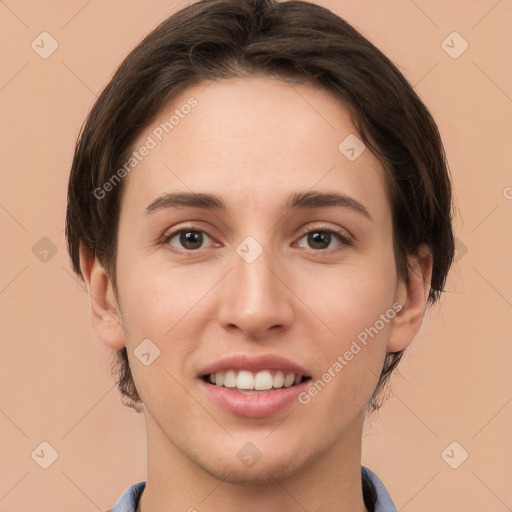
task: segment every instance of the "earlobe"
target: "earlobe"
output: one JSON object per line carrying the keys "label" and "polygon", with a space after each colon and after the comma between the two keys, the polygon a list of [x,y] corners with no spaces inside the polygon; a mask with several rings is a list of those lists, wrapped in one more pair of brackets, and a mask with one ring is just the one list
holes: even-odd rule
{"label": "earlobe", "polygon": [[109,277],[101,265],[93,251],[81,244],[80,245],[80,266],[85,282],[87,289],[91,322],[99,339],[105,344],[113,349],[119,349],[125,347],[125,341],[120,310],[116,300],[111,281]]}
{"label": "earlobe", "polygon": [[431,251],[427,246],[421,245],[416,255],[410,255],[408,258],[410,270],[409,275],[410,277],[408,285],[404,282],[400,282],[397,289],[397,302],[402,305],[402,308],[397,316],[393,320],[389,332],[387,347],[387,352],[392,353],[404,350],[413,340],[421,326],[426,308],[430,290],[433,260]]}

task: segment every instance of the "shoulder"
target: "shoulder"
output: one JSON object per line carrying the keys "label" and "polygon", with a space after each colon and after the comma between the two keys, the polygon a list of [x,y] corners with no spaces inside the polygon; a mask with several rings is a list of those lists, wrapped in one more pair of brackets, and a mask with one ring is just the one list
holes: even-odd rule
{"label": "shoulder", "polygon": [[361,471],[363,487],[363,493],[365,504],[370,512],[398,512],[386,488],[378,476],[369,469],[361,465]]}
{"label": "shoulder", "polygon": [[146,481],[142,481],[132,485],[125,490],[116,503],[113,508],[110,509],[106,512],[135,512],[138,502],[143,491],[146,485]]}

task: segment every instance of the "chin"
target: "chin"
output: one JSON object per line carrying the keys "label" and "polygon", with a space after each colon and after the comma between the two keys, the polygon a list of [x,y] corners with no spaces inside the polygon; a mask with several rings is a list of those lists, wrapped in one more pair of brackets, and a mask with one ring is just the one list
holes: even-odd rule
{"label": "chin", "polygon": [[[273,484],[277,481],[285,480],[300,472],[310,457],[305,452],[299,453],[290,447],[290,453],[286,454],[282,450],[276,449],[275,450],[267,449],[261,454],[261,458],[250,465],[250,462],[244,463],[236,452],[231,452],[231,450],[209,460],[200,460],[196,459],[196,464],[213,477],[235,485],[261,486]],[[227,455],[227,453],[233,453],[233,455]]]}
{"label": "chin", "polygon": [[281,460],[273,463],[265,462],[262,459],[251,468],[243,467],[243,464],[227,464],[223,467],[215,466],[203,466],[203,469],[212,476],[227,483],[242,486],[264,486],[274,484],[278,481],[285,480],[292,476],[298,469],[296,460],[294,468],[287,464],[283,464]]}

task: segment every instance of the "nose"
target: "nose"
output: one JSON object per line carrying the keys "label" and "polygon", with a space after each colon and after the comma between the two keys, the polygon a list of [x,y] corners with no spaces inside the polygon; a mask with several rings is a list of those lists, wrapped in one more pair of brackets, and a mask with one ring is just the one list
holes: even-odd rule
{"label": "nose", "polygon": [[261,340],[267,337],[272,337],[281,331],[285,331],[291,328],[294,319],[293,300],[293,293],[288,286],[289,277],[285,266],[280,264],[268,251],[264,250],[262,254],[251,264],[236,254],[233,259],[234,265],[224,280],[220,293],[218,318],[224,329],[232,331],[240,331],[247,337]]}

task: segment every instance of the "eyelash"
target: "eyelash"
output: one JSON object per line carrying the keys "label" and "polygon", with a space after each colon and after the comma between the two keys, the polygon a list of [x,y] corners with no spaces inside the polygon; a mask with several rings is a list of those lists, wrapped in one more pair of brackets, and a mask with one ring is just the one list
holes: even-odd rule
{"label": "eyelash", "polygon": [[[324,226],[319,226],[304,233],[300,236],[299,240],[312,233],[327,233],[335,236],[340,243],[348,246],[352,246],[354,242],[352,238],[345,235],[345,234],[330,227]],[[165,235],[161,241],[161,245],[170,245],[169,242],[177,235],[188,232],[203,233],[213,240],[213,238],[204,231],[193,226],[186,226],[174,231],[168,235]],[[192,253],[201,251],[202,247],[198,249],[173,249],[179,253]],[[323,252],[327,252],[334,249],[310,249],[311,251],[319,253]]]}

